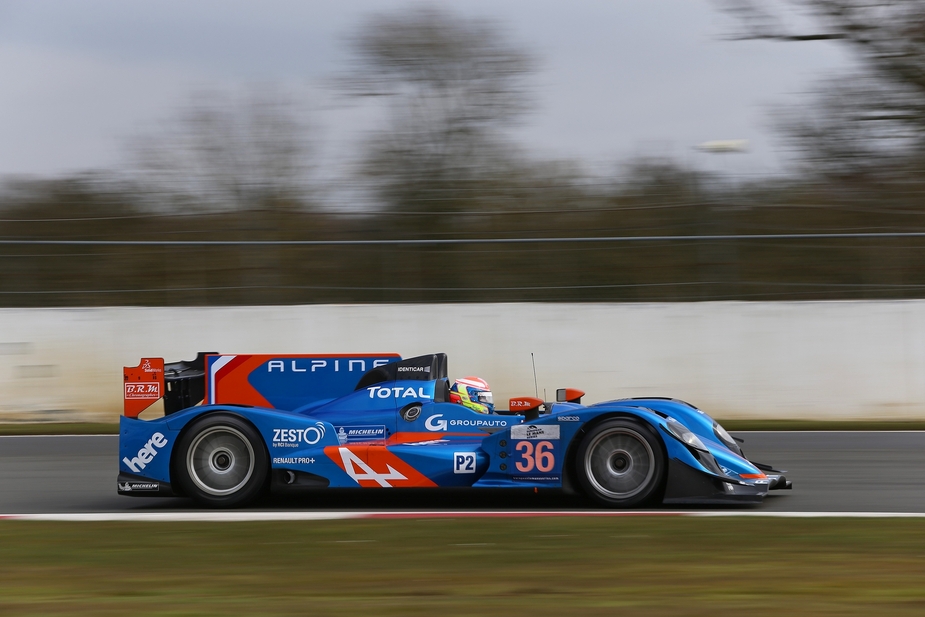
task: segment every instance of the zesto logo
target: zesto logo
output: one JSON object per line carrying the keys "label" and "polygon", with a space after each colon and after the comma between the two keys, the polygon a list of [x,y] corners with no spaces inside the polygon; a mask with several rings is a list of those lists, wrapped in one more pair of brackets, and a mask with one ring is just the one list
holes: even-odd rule
{"label": "zesto logo", "polygon": [[273,436],[272,441],[273,447],[282,447],[297,448],[303,443],[307,445],[315,445],[324,437],[325,429],[323,422],[316,422],[315,426],[304,429],[273,429]]}
{"label": "zesto logo", "polygon": [[127,456],[122,459],[126,466],[134,472],[138,472],[146,467],[154,458],[159,453],[157,449],[162,448],[168,444],[168,440],[160,432],[156,432],[138,452],[137,456],[130,459]]}

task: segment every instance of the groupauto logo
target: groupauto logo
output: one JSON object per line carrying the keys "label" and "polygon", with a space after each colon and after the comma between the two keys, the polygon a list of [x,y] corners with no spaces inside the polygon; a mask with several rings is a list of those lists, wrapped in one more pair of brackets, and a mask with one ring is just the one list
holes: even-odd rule
{"label": "groupauto logo", "polygon": [[439,419],[443,417],[443,414],[437,414],[432,416],[428,417],[425,423],[426,428],[430,431],[446,431],[448,427],[447,419]]}

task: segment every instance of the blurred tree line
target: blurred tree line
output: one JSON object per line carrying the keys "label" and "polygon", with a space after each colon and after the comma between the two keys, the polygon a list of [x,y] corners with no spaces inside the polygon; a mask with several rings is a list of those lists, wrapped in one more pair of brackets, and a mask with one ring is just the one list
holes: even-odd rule
{"label": "blurred tree line", "polygon": [[[279,93],[265,91],[240,104],[208,97],[198,101],[155,137],[137,145],[133,174],[99,173],[63,179],[8,182],[0,196],[0,240],[203,241],[386,240],[659,236],[925,231],[925,11],[919,2],[893,2],[873,18],[869,2],[798,1],[821,30],[804,34],[788,32],[763,4],[733,3],[744,37],[798,41],[830,39],[858,50],[864,75],[822,83],[811,107],[782,113],[781,129],[799,152],[800,167],[786,178],[738,183],[665,160],[636,160],[614,177],[585,178],[566,162],[536,160],[513,144],[506,131],[530,108],[533,56],[509,42],[498,25],[429,9],[372,18],[351,40],[352,65],[339,84],[352,98],[381,101],[387,123],[367,140],[351,186],[371,198],[365,207],[334,209],[324,199],[325,181],[316,177],[310,132]],[[0,244],[0,306],[201,305],[386,302],[782,300],[925,297],[925,238],[728,240],[668,239],[642,242],[312,246],[259,245],[171,246]]]}

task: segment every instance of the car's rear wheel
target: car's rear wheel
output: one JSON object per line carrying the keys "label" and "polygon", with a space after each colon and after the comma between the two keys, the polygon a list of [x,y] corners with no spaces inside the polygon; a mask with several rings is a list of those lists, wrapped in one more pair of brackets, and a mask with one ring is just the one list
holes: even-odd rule
{"label": "car's rear wheel", "polygon": [[648,427],[634,420],[621,418],[606,421],[595,427],[582,439],[577,452],[575,469],[580,483],[587,495],[603,505],[616,508],[628,508],[647,504],[659,498],[664,483],[666,468],[664,449],[657,435]]}
{"label": "car's rear wheel", "polygon": [[201,504],[211,507],[231,507],[240,506],[250,502],[259,496],[266,484],[269,465],[268,457],[261,436],[250,424],[235,416],[219,414],[203,417],[188,428],[179,441],[175,465],[183,491]]}

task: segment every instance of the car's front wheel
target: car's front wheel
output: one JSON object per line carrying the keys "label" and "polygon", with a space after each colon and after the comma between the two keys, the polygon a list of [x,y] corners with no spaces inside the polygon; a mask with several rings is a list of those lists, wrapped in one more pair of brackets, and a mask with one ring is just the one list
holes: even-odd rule
{"label": "car's front wheel", "polygon": [[210,507],[232,507],[244,505],[257,498],[264,489],[268,475],[269,461],[261,436],[250,424],[235,416],[218,414],[205,416],[188,428],[179,442],[175,464],[181,486],[185,493],[200,503]]}
{"label": "car's front wheel", "polygon": [[647,426],[634,420],[621,418],[608,420],[593,428],[581,441],[576,458],[576,471],[580,483],[587,495],[606,507],[626,508],[644,505],[658,499],[665,479],[666,467],[664,449],[657,435]]}

